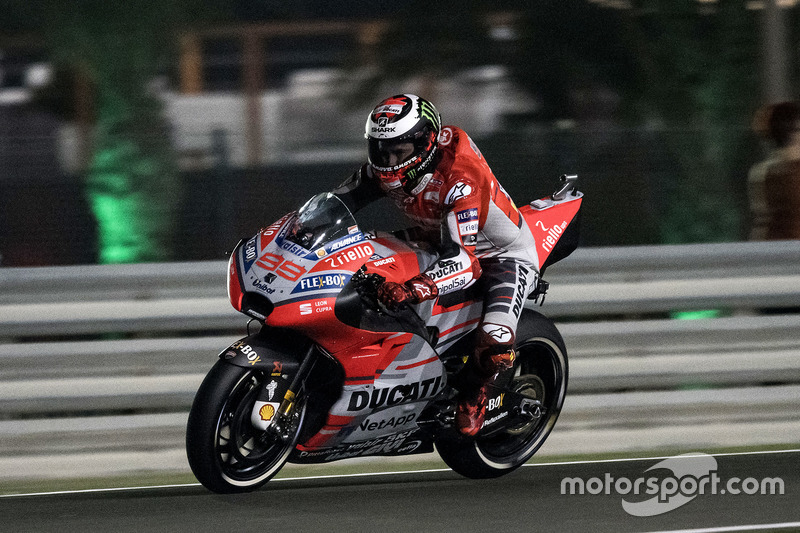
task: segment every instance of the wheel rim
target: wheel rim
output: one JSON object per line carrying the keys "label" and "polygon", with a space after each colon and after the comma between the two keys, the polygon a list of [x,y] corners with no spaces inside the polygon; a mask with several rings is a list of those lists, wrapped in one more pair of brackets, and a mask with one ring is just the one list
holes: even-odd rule
{"label": "wheel rim", "polygon": [[[229,483],[236,486],[251,486],[271,477],[282,465],[296,443],[293,437],[288,443],[275,438],[265,438],[264,432],[253,427],[250,417],[257,396],[264,378],[263,374],[253,371],[244,375],[233,388],[219,416],[215,433],[215,458],[223,478]],[[298,404],[292,426],[295,437],[304,411],[303,406]]]}
{"label": "wheel rim", "polygon": [[502,469],[514,467],[528,460],[542,444],[554,426],[564,400],[566,389],[566,359],[561,349],[548,338],[530,339],[517,347],[517,356],[515,364],[515,373],[511,385],[512,390],[542,402],[544,413],[539,419],[514,426],[498,434],[476,439],[475,448],[485,462],[495,468]]}
{"label": "wheel rim", "polygon": [[[547,397],[546,387],[542,379],[536,375],[520,375],[518,378],[516,375],[511,387],[513,391],[527,398],[534,400],[538,400],[543,406],[546,405]],[[505,431],[506,435],[513,436],[521,436],[532,429],[532,426],[538,425],[542,418],[529,421],[524,421],[517,425],[509,427]]]}

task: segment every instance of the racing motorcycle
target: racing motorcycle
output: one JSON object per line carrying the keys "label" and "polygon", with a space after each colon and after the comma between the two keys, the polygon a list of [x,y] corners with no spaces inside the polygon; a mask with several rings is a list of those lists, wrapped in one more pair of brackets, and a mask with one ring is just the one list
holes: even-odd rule
{"label": "racing motorcycle", "polygon": [[[564,402],[569,367],[564,341],[552,321],[526,305],[520,294],[514,303],[521,311],[513,367],[499,374],[490,390],[485,424],[475,437],[462,437],[453,426],[460,373],[474,345],[474,336],[484,308],[478,283],[421,304],[388,309],[376,297],[382,279],[401,283],[438,262],[445,271],[447,264],[427,247],[386,234],[363,232],[343,202],[333,193],[322,193],[235,247],[228,264],[228,293],[232,306],[258,323],[258,330],[226,347],[199,387],[188,418],[186,441],[188,461],[196,478],[211,491],[225,493],[252,491],[272,478],[287,463],[317,463],[362,456],[393,456],[437,451],[447,465],[460,474],[472,478],[498,477],[512,471],[531,458],[552,431]],[[582,194],[575,189],[576,176],[562,176],[557,192],[519,208],[537,241],[540,274],[577,248]],[[543,301],[549,284],[540,278],[529,298]]]}

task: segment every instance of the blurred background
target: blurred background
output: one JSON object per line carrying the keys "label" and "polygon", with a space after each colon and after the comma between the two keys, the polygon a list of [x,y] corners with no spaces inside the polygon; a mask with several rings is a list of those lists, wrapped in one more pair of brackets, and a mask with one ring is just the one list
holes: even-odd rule
{"label": "blurred background", "polygon": [[553,192],[559,174],[578,173],[585,193],[582,246],[744,241],[750,225],[746,182],[750,168],[767,156],[767,147],[752,129],[753,117],[762,105],[797,97],[798,14],[796,0],[654,0],[420,1],[131,0],[111,3],[104,0],[4,0],[0,6],[0,253],[2,266],[25,266],[223,259],[236,242],[294,208],[310,195],[336,186],[365,160],[364,120],[380,99],[401,92],[415,92],[435,102],[446,124],[460,125],[475,139],[501,182],[520,204]]}

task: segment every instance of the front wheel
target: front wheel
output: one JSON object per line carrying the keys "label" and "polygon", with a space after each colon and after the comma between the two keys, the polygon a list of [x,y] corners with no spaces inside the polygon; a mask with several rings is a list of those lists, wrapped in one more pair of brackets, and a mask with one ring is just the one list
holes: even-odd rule
{"label": "front wheel", "polygon": [[437,450],[447,465],[459,474],[472,478],[487,478],[496,477],[509,473],[529,460],[540,447],[553,429],[565,399],[568,373],[568,364],[566,348],[562,337],[551,321],[539,313],[526,312],[518,330],[521,339],[515,347],[517,355],[508,389],[542,403],[542,416],[530,421],[523,421],[498,433],[483,437],[479,434],[475,439],[447,436],[437,440]]}
{"label": "front wheel", "polygon": [[305,416],[305,401],[299,400],[289,423],[288,438],[271,435],[254,427],[250,420],[252,409],[267,376],[262,372],[232,365],[220,360],[211,369],[198,390],[189,415],[186,438],[187,456],[192,471],[203,486],[217,493],[230,493],[251,491],[264,484],[280,470],[295,446]]}

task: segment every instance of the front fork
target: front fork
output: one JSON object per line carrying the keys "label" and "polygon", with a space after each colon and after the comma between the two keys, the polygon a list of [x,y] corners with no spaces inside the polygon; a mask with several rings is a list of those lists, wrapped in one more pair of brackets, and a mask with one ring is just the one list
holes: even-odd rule
{"label": "front fork", "polygon": [[[294,417],[298,405],[297,398],[302,395],[306,378],[312,370],[317,358],[316,347],[312,344],[308,349],[299,367],[286,391],[274,417],[264,430],[263,438],[277,438],[284,442],[290,441],[296,429],[293,427]],[[266,385],[262,390],[258,399],[263,401],[262,397],[269,393]],[[253,410],[258,411],[258,404]],[[254,417],[258,414],[254,412]]]}

